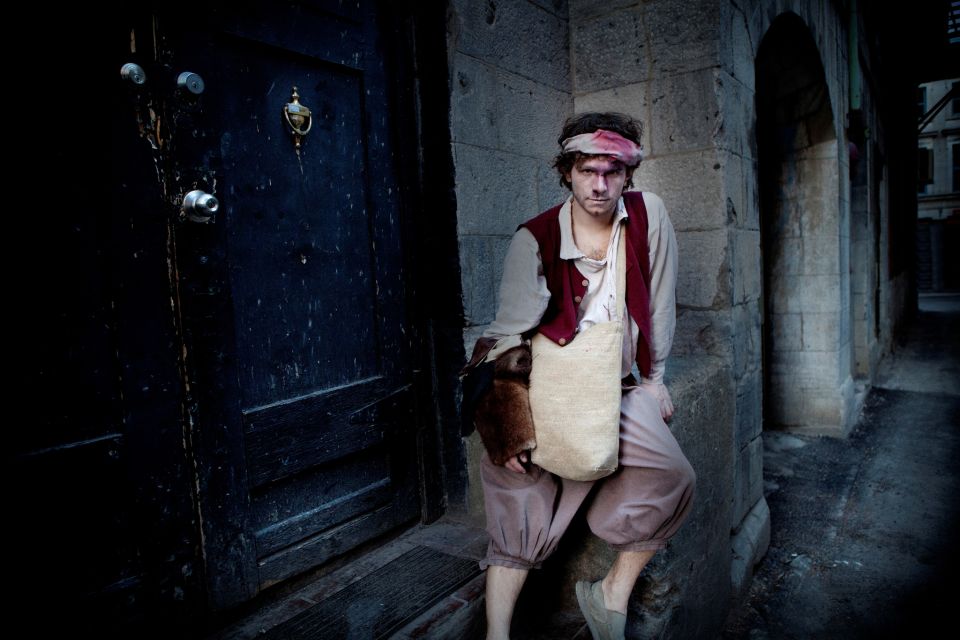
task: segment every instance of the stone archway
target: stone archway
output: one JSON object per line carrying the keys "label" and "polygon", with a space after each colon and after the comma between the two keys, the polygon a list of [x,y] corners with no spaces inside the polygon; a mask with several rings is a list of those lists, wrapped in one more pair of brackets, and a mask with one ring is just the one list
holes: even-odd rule
{"label": "stone archway", "polygon": [[849,235],[844,220],[847,214],[841,200],[843,175],[833,111],[819,52],[807,26],[797,15],[787,13],[774,20],[761,43],[756,62],[758,166],[764,282],[764,428],[786,428],[829,433],[845,433],[854,387],[850,373]]}

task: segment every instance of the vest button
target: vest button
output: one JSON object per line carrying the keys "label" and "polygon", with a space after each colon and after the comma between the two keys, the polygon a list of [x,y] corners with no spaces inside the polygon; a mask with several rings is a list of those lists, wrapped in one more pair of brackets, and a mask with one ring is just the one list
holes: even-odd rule
{"label": "vest button", "polygon": [[585,287],[588,287],[589,284],[589,280],[585,279],[582,281],[582,285]]}
{"label": "vest button", "polygon": [[557,341],[560,346],[564,346],[566,344],[567,340],[565,338],[561,338]]}
{"label": "vest button", "polygon": [[574,301],[579,304],[582,300],[582,297],[578,295],[574,297]]}

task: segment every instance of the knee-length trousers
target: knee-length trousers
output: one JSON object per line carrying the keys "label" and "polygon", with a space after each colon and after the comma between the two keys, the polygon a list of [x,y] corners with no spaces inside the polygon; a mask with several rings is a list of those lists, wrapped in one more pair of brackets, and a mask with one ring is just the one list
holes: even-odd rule
{"label": "knee-length trousers", "polygon": [[484,569],[491,564],[522,569],[537,568],[556,549],[558,542],[582,504],[590,496],[586,519],[592,532],[617,550],[655,550],[664,547],[689,514],[696,483],[695,473],[660,414],[658,401],[652,394],[638,386],[624,386],[622,392],[620,429],[619,468],[611,475],[598,480],[582,482],[561,478],[535,465],[525,474],[492,464],[485,452],[481,461],[481,480],[483,488],[488,531],[490,538],[486,557],[480,564]]}

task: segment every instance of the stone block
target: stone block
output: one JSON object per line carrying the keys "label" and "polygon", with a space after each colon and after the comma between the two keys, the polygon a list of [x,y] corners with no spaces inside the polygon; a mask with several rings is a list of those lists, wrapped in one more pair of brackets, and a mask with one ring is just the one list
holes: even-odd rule
{"label": "stone block", "polygon": [[647,38],[644,30],[642,8],[630,6],[594,17],[586,17],[573,21],[570,26],[571,38],[571,57],[573,62],[574,93],[581,94],[648,80],[651,61]]}
{"label": "stone block", "polygon": [[545,11],[548,11],[561,18],[566,19],[568,18],[570,10],[569,4],[567,0],[528,0]]}
{"label": "stone block", "polygon": [[799,238],[801,234],[801,220],[804,214],[804,204],[796,196],[797,186],[788,184],[791,174],[789,167],[781,177],[780,190],[783,196],[777,204],[777,211],[771,214],[775,216],[770,229],[770,238]]}
{"label": "stone block", "polygon": [[675,231],[701,231],[726,228],[727,210],[723,198],[723,180],[722,167],[715,152],[710,150],[652,157],[642,162],[633,179],[637,189],[654,192],[663,199]]}
{"label": "stone block", "polygon": [[755,120],[755,95],[752,89],[722,70],[714,70],[719,115],[715,130],[714,141],[719,147],[743,157],[756,157]]}
{"label": "stone block", "polygon": [[803,412],[803,397],[796,385],[796,377],[785,374],[772,373],[770,377],[770,386],[764,389],[764,393],[769,393],[771,397],[770,402],[766,403],[769,414],[764,416],[766,425],[773,426],[793,426],[801,424]]}
{"label": "stone block", "polygon": [[803,351],[836,351],[838,346],[838,313],[802,313]]}
{"label": "stone block", "polygon": [[794,313],[803,313],[807,312],[822,313],[840,311],[840,281],[836,276],[804,275],[781,275],[771,283],[771,298],[772,308],[775,312]]}
{"label": "stone block", "polygon": [[798,181],[794,190],[794,195],[800,206],[802,215],[800,216],[801,232],[802,236],[821,235],[830,236],[839,234],[840,205],[837,173],[839,169],[834,159],[825,159],[815,158],[797,161]]}
{"label": "stone block", "polygon": [[[767,264],[771,270],[775,285],[784,276],[794,276],[802,274],[803,254],[803,243],[801,237],[786,237],[782,238],[772,238],[766,250],[767,256]],[[774,302],[776,306],[780,306],[778,302]]]}
{"label": "stone block", "polygon": [[743,229],[748,214],[745,201],[745,183],[743,158],[729,151],[717,150],[716,156],[721,167],[720,169],[724,196],[726,203],[726,217],[727,223]]}
{"label": "stone block", "polygon": [[498,91],[498,70],[494,66],[483,63],[461,53],[454,51],[451,61],[451,141],[497,149],[502,125],[502,114],[498,113],[497,97]]}
{"label": "stone block", "polygon": [[570,0],[569,5],[569,14],[571,21],[577,21],[589,18],[594,18],[605,14],[612,13],[628,8],[634,7],[640,4],[640,0],[607,0],[603,1],[593,0]]}
{"label": "stone block", "polygon": [[735,429],[734,445],[738,451],[745,446],[751,440],[761,434],[763,425],[762,414],[763,409],[762,398],[763,391],[762,376],[758,369],[742,377],[738,382],[734,429]]}
{"label": "stone block", "polygon": [[733,491],[733,510],[731,514],[734,522],[739,522],[754,503],[763,498],[763,452],[762,439],[758,436],[748,442],[746,446],[739,450],[735,465]]}
{"label": "stone block", "polygon": [[[731,347],[731,331],[729,310],[711,310],[687,309],[680,307],[677,313],[677,325],[671,353],[676,356],[709,354],[715,356],[730,357]],[[671,359],[668,363],[668,373],[670,365]]]}
{"label": "stone block", "polygon": [[456,172],[456,189],[458,220],[458,232],[462,235],[512,235],[518,224],[538,213],[538,169],[541,161],[529,157],[455,142],[453,149]]}
{"label": "stone block", "polygon": [[758,166],[755,153],[751,158],[744,157],[742,161],[742,167],[744,183],[744,206],[748,214],[743,225],[745,228],[760,229],[760,212]]}
{"label": "stone block", "polygon": [[[838,364],[838,356],[837,352],[821,351],[776,351],[771,354],[770,362],[771,376],[791,386],[806,388],[830,388],[835,385],[838,378],[837,368]],[[776,388],[772,391],[776,393],[780,389]],[[782,400],[775,395],[777,401]]]}
{"label": "stone block", "polygon": [[780,262],[775,261],[764,266],[772,271],[774,275],[769,283],[769,290],[765,291],[767,308],[774,314],[793,313],[798,313],[797,304],[794,299],[799,296],[799,287],[801,283],[801,276],[789,274]]}
{"label": "stone block", "polygon": [[569,91],[570,77],[568,45],[568,23],[565,17],[530,2],[519,2],[515,0],[491,0],[487,2],[477,2],[469,0],[452,0],[450,19],[457,21],[455,47],[457,51],[498,67],[536,81],[560,91]]}
{"label": "stone block", "polygon": [[733,333],[732,337],[733,345],[733,367],[734,375],[738,378],[748,372],[759,368],[761,359],[762,323],[763,318],[759,306],[759,300],[755,299],[742,304],[733,305],[731,312]]}
{"label": "stone block", "polygon": [[721,2],[719,7],[721,28],[719,34],[721,39],[719,49],[721,67],[729,74],[749,90],[753,92],[755,84],[755,53],[758,45],[756,32],[752,33],[744,9],[736,2]]}
{"label": "stone block", "polygon": [[788,298],[788,310],[795,312],[812,312],[816,313],[839,312],[841,305],[841,280],[835,275],[805,275],[796,277],[796,287],[795,291],[799,290],[799,296],[795,295]]}
{"label": "stone block", "polygon": [[715,142],[715,136],[722,124],[717,96],[717,80],[714,68],[705,68],[686,73],[654,77],[650,82],[650,150],[653,156],[700,149],[712,146]]}
{"label": "stone block", "polygon": [[759,203],[756,184],[757,178],[755,163],[751,159],[742,157],[729,151],[723,151],[717,150],[716,155],[720,168],[722,182],[726,204],[726,221],[740,229],[759,230]]}
{"label": "stone block", "polygon": [[503,260],[511,237],[506,236],[462,236],[460,240],[460,255],[465,317],[468,325],[487,324],[495,318],[497,305],[497,296],[503,265]]}
{"label": "stone block", "polygon": [[651,61],[655,75],[660,77],[720,65],[720,16],[718,0],[694,0],[683,2],[672,0],[655,0],[645,4],[645,25],[652,46]]}
{"label": "stone block", "polygon": [[865,294],[873,291],[872,285],[873,267],[875,258],[872,254],[872,241],[868,240],[856,240],[851,243],[851,256],[850,258],[854,271],[851,283],[853,294]]}
{"label": "stone block", "polygon": [[806,388],[802,390],[804,397],[803,424],[813,426],[840,426],[843,409],[843,403],[838,388]]}
{"label": "stone block", "polygon": [[736,528],[731,540],[732,553],[731,572],[731,587],[733,599],[738,599],[744,596],[752,578],[754,568],[761,560],[769,547],[771,526],[770,519],[770,511],[765,499],[761,498],[753,506]]}
{"label": "stone block", "polygon": [[733,257],[734,281],[733,303],[737,304],[758,299],[762,293],[763,283],[763,267],[762,262],[759,231],[732,229],[730,233]]}
{"label": "stone block", "polygon": [[829,275],[839,278],[840,270],[840,258],[841,242],[836,236],[806,235],[802,238],[803,253],[800,273],[812,275]]}
{"label": "stone block", "polygon": [[645,127],[643,139],[645,150],[649,156],[649,124],[647,120],[649,112],[648,92],[650,83],[646,82],[639,82],[631,84],[575,95],[574,100],[575,112],[580,113],[590,111],[615,111],[625,113],[641,121]]}
{"label": "stone block", "polygon": [[688,306],[706,308],[718,308],[730,305],[731,289],[730,283],[731,279],[728,248],[728,239],[726,230],[677,232],[679,251],[679,264],[677,284],[677,303]]}
{"label": "stone block", "polygon": [[838,370],[841,376],[844,374],[854,374],[853,348],[850,340],[840,343],[838,351],[839,355]]}
{"label": "stone block", "polygon": [[800,202],[800,232],[804,237],[817,236],[832,236],[837,237],[839,228],[838,223],[839,205],[837,199],[822,193],[806,193],[804,198]]}
{"label": "stone block", "polygon": [[460,142],[544,159],[553,157],[557,151],[557,137],[563,122],[572,112],[573,101],[570,93],[554,89],[546,85],[498,68],[457,52],[453,58],[451,104],[451,127],[453,142]]}
{"label": "stone block", "polygon": [[768,316],[765,320],[771,323],[770,330],[771,343],[770,347],[771,353],[779,353],[799,351],[803,349],[801,314],[797,313],[775,313]]}
{"label": "stone block", "polygon": [[548,161],[543,160],[538,162],[538,191],[537,195],[538,203],[536,209],[536,214],[563,202],[570,196],[570,190],[560,184],[559,178],[559,174],[556,169],[552,167]]}

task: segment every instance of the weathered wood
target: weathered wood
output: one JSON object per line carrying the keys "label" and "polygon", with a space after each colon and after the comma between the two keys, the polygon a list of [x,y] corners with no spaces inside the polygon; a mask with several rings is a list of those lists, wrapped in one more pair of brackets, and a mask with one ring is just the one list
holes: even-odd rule
{"label": "weathered wood", "polygon": [[391,485],[389,477],[384,477],[372,483],[328,501],[313,509],[302,511],[287,519],[256,532],[256,538],[259,554],[266,555],[300,540],[316,531],[321,531],[373,509],[383,504],[393,497],[394,489]]}
{"label": "weathered wood", "polygon": [[302,542],[295,546],[260,560],[259,564],[262,587],[264,588],[318,565],[411,519],[410,508],[414,508],[415,518],[416,496],[414,490],[409,490],[386,505],[331,530],[324,532]]}
{"label": "weathered wood", "polygon": [[327,463],[350,454],[382,443],[390,430],[401,429],[412,422],[412,409],[409,385],[392,393],[385,391],[388,385],[381,378],[306,400],[299,400],[246,415],[250,485],[255,487],[293,474],[315,465]]}
{"label": "weathered wood", "polygon": [[[395,147],[393,102],[383,48],[385,24],[370,1],[329,12],[326,5],[221,5],[202,15],[160,20],[163,53],[172,68],[187,69],[203,77],[206,87],[201,95],[178,94],[164,99],[170,159],[167,176],[169,189],[201,188],[217,196],[222,205],[212,225],[185,223],[176,227],[176,260],[198,474],[198,489],[210,599],[215,609],[231,606],[251,597],[262,586],[323,561],[418,515],[415,435],[421,418],[415,411],[413,354],[421,351],[413,323],[402,200],[398,182],[401,151]],[[295,85],[314,119],[298,153],[280,112]],[[369,480],[364,484],[334,482],[347,471]],[[319,488],[324,492],[306,501],[295,496]],[[365,523],[359,531],[350,528],[351,518]]]}

